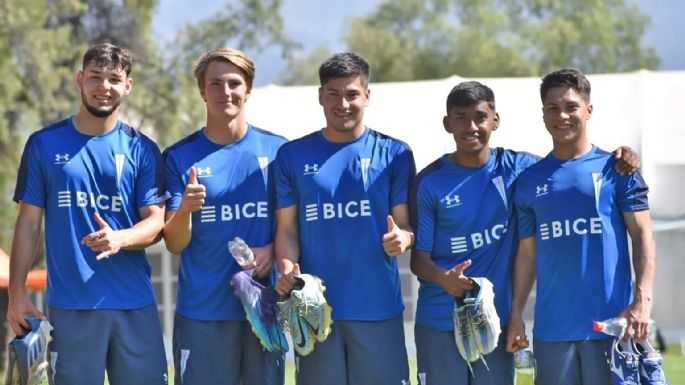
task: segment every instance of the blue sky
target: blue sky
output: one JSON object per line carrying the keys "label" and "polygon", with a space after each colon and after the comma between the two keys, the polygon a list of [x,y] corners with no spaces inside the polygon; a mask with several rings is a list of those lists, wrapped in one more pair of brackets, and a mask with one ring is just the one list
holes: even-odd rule
{"label": "blue sky", "polygon": [[[282,12],[285,22],[285,27],[288,34],[303,45],[306,51],[323,43],[333,51],[345,49],[341,38],[345,31],[345,22],[348,18],[364,15],[372,11],[380,0],[348,0],[344,1],[324,0],[317,1],[305,0],[286,0]],[[654,47],[661,59],[660,70],[685,70],[685,47],[681,40],[685,34],[685,23],[681,20],[685,12],[685,0],[627,0],[638,5],[652,20],[644,39],[645,45]],[[229,0],[206,0],[195,2],[184,0],[159,0],[157,11],[153,21],[153,33],[158,41],[163,42],[175,34],[182,25],[204,19],[221,9]],[[254,52],[246,52],[254,59],[257,70],[255,85],[260,86],[273,82],[285,64],[274,51],[261,54]]]}

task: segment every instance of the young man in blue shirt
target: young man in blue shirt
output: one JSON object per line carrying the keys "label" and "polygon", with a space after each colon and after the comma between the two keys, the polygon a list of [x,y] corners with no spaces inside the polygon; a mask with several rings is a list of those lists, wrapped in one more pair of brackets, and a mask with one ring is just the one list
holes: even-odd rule
{"label": "young man in blue shirt", "polygon": [[242,269],[228,252],[227,243],[237,237],[243,239],[252,250],[255,257],[253,278],[272,282],[274,225],[272,201],[273,178],[272,165],[278,149],[286,140],[282,137],[253,126],[246,121],[244,107],[249,98],[255,73],[253,62],[241,51],[224,48],[208,52],[200,57],[193,67],[200,93],[206,104],[207,121],[205,126],[165,150],[167,185],[171,195],[167,208],[164,236],[167,248],[180,256],[179,282],[173,344],[176,382],[192,384],[236,384],[275,385],[284,383],[284,352],[265,350],[253,332],[239,300],[230,285],[230,278]]}
{"label": "young man in blue shirt", "polygon": [[83,66],[75,78],[81,97],[79,111],[73,116],[36,132],[28,140],[22,158],[14,198],[20,204],[11,253],[8,320],[14,332],[21,335],[28,326],[25,315],[46,318],[26,296],[24,284],[36,251],[42,219],[45,214],[45,233],[48,285],[46,301],[54,339],[50,347],[50,384],[103,384],[106,370],[110,384],[167,384],[167,371],[161,329],[150,278],[150,268],[143,249],[158,240],[163,226],[164,204],[167,197],[164,182],[162,157],[156,144],[138,131],[119,120],[119,105],[132,88],[131,57],[125,49],[109,44],[101,44],[90,48],[83,57]]}
{"label": "young man in blue shirt", "polygon": [[[461,297],[474,286],[470,277],[485,277],[494,285],[494,305],[504,331],[508,320],[511,303],[511,271],[518,240],[513,200],[515,181],[522,172],[540,159],[534,155],[488,146],[491,135],[499,128],[500,118],[496,110],[495,96],[490,88],[476,81],[468,81],[457,84],[448,95],[443,126],[456,143],[456,151],[441,157],[426,167],[418,174],[411,193],[410,210],[416,241],[411,260],[412,271],[419,277],[420,284],[416,313],[415,336],[418,372],[420,385],[456,383],[483,384],[514,384],[513,355],[505,351],[506,333],[501,333],[495,350],[484,356],[485,363],[479,360],[471,363],[473,374],[464,359],[459,355],[455,341],[455,327],[452,315],[457,297]],[[616,156],[634,157],[634,153],[628,149],[620,148]],[[629,164],[622,164],[622,172],[632,171]],[[450,365],[444,365],[445,357],[450,361]]]}
{"label": "young man in blue shirt", "polygon": [[[520,240],[514,264],[512,310],[508,328],[507,347],[509,351],[516,351],[516,339],[524,335],[524,325],[521,314],[533,283],[537,281],[534,332],[534,346],[537,363],[537,384],[604,384],[610,382],[610,369],[607,363],[607,336],[593,331],[591,323],[612,317],[625,317],[627,321],[627,335],[645,338],[650,317],[655,266],[655,247],[652,235],[646,184],[639,173],[628,176],[618,175],[614,169],[615,160],[611,154],[598,148],[588,140],[587,123],[593,112],[590,83],[582,73],[573,69],[563,69],[544,76],[540,89],[544,122],[553,142],[553,150],[542,160],[522,173],[517,182],[515,198]],[[635,288],[631,291],[631,264],[627,232],[632,240],[632,257],[635,276]]]}
{"label": "young man in blue shirt", "polygon": [[412,152],[406,144],[365,126],[363,122],[364,111],[370,100],[368,63],[353,53],[334,54],[320,66],[319,102],[323,108],[327,124],[323,129],[286,144],[281,148],[276,160],[276,256],[280,274],[276,288],[281,295],[287,295],[293,289],[294,277],[299,271],[321,277],[326,287],[325,297],[332,308],[333,330],[324,342],[316,344],[313,352],[305,356],[296,355],[297,384],[375,384],[379,385],[408,383],[408,368],[402,318],[403,305],[396,257],[413,245],[413,234],[409,226],[407,199],[415,168]]}

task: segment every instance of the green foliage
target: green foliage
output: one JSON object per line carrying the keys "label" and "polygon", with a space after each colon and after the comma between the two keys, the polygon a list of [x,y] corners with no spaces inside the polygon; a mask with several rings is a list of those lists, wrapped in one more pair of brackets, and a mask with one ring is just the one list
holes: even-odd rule
{"label": "green foliage", "polygon": [[9,251],[16,206],[11,201],[23,145],[31,133],[75,112],[80,100],[75,84],[76,72],[80,69],[83,52],[94,43],[109,42],[126,47],[134,53],[133,77],[134,81],[133,91],[123,104],[124,119],[157,139],[161,147],[180,139],[181,135],[196,129],[204,122],[204,108],[191,72],[192,63],[203,51],[227,46],[258,51],[271,46],[279,46],[284,56],[296,45],[285,34],[280,13],[283,0],[251,0],[227,1],[224,10],[208,19],[186,27],[167,47],[160,49],[151,39],[151,21],[158,0],[1,0],[0,5],[0,114],[0,229],[0,246]]}
{"label": "green foliage", "polygon": [[319,81],[317,69],[324,60],[329,57],[332,53],[326,46],[322,45],[316,48],[307,54],[297,56],[293,55],[290,59],[284,70],[279,74],[278,84],[289,86],[290,85],[318,85]]}
{"label": "green foliage", "polygon": [[345,40],[349,50],[358,53],[367,59],[375,72],[374,81],[398,81],[447,77],[456,74],[467,77],[537,76],[557,68],[571,66],[588,73],[618,72],[657,67],[658,59],[653,49],[642,47],[640,41],[650,20],[636,6],[627,4],[625,0],[605,0],[599,1],[579,0],[559,1],[543,0],[394,0],[382,2],[372,14],[351,20]]}

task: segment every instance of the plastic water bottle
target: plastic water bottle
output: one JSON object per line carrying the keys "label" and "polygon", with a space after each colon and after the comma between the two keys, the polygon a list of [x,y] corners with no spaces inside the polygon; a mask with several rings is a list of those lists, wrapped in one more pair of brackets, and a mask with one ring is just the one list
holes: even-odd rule
{"label": "plastic water bottle", "polygon": [[249,266],[253,264],[255,258],[252,251],[246,243],[245,241],[238,237],[235,237],[234,240],[228,242],[228,249],[230,253],[239,265],[244,268]]}
{"label": "plastic water bottle", "polygon": [[[620,317],[612,318],[602,321],[597,321],[593,323],[593,329],[597,332],[602,332],[609,335],[616,337],[622,337],[627,327],[627,322],[626,318]],[[655,325],[653,320],[650,320],[648,326],[647,333],[651,336],[655,331]]]}

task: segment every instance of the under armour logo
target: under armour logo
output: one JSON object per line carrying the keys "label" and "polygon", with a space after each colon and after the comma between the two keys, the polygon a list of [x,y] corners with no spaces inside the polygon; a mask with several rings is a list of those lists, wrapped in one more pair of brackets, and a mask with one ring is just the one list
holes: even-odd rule
{"label": "under armour logo", "polygon": [[55,153],[55,158],[54,162],[57,163],[66,163],[69,161],[70,157],[68,153],[63,154],[57,153],[56,155]]}
{"label": "under armour logo", "polygon": [[319,170],[319,165],[317,164],[305,164],[304,167],[304,175],[306,175],[317,174]]}
{"label": "under armour logo", "polygon": [[212,171],[210,167],[204,167],[206,168],[198,167],[197,170],[197,177],[208,177],[212,176]]}
{"label": "under armour logo", "polygon": [[449,208],[461,205],[461,201],[459,195],[455,195],[451,196],[447,195],[444,199],[447,208]]}
{"label": "under armour logo", "polygon": [[540,196],[548,194],[548,184],[545,184],[541,186],[540,185],[536,186],[536,196]]}

